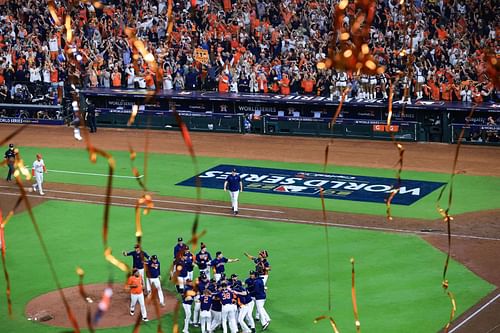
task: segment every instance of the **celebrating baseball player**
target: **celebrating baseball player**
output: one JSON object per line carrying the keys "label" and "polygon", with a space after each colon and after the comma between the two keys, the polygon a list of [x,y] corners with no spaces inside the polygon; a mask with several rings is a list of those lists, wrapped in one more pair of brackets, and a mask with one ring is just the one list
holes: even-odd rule
{"label": "celebrating baseball player", "polygon": [[200,311],[201,332],[204,333],[212,332],[210,331],[211,325],[211,309],[213,298],[209,290],[205,289],[201,297],[200,298],[200,303],[201,303],[200,307],[201,313]]}
{"label": "celebrating baseball player", "polygon": [[234,259],[230,259],[223,257],[223,255],[221,251],[217,251],[219,252],[216,252],[216,258],[211,261],[211,266],[215,271],[214,278],[215,276],[215,281],[217,282],[221,279],[221,275],[225,272],[225,263],[230,263],[239,261],[239,259],[238,258]]}
{"label": "celebrating baseball player", "polygon": [[201,250],[196,254],[195,259],[195,263],[199,269],[201,275],[202,271],[210,280],[210,268],[209,266],[212,259],[211,254],[207,251],[206,246],[202,241],[201,246]]}
{"label": "celebrating baseball player", "polygon": [[246,257],[253,261],[255,264],[255,270],[262,279],[266,290],[268,288],[266,287],[269,275],[269,271],[271,270],[271,267],[268,261],[267,262],[268,252],[265,250],[261,250],[258,255],[258,257],[256,257],[252,256],[247,253],[244,253]]}
{"label": "celebrating baseball player", "polygon": [[239,174],[236,173],[236,169],[233,169],[231,174],[227,176],[227,177],[224,183],[224,191],[227,192],[228,187],[229,189],[230,195],[233,215],[237,215],[238,213],[238,200],[239,192],[244,190],[243,189],[243,185],[241,180]]}
{"label": "celebrating baseball player", "polygon": [[134,247],[134,251],[133,251],[128,252],[124,251],[121,253],[125,256],[132,256],[133,258],[133,268],[137,268],[141,276],[141,277],[145,278],[144,271],[144,263],[150,258],[148,254],[146,252],[142,251],[140,244],[136,244]]}
{"label": "celebrating baseball player", "polygon": [[140,274],[139,270],[135,267],[133,270],[133,275],[129,277],[128,282],[127,280],[127,285],[130,290],[131,299],[130,308],[130,315],[134,317],[135,307],[137,302],[139,302],[141,310],[142,320],[144,321],[148,321],[147,315],[147,311],[145,305],[143,290],[143,278]]}
{"label": "celebrating baseball player", "polygon": [[159,301],[161,306],[164,306],[164,297],[163,292],[161,287],[160,278],[161,273],[160,270],[160,263],[158,260],[157,255],[152,255],[150,259],[147,264],[148,270],[147,268],[147,273],[148,277],[146,286],[148,294],[150,293],[152,284],[157,290]]}
{"label": "celebrating baseball player", "polygon": [[221,285],[222,290],[217,294],[222,304],[222,321],[223,333],[227,333],[227,327],[229,323],[231,333],[237,333],[238,331],[237,323],[236,318],[236,311],[237,309],[234,303],[234,298],[235,294],[231,290],[227,288],[226,282],[223,282]]}
{"label": "celebrating baseball player", "polygon": [[6,163],[8,167],[8,173],[6,179],[6,181],[10,181],[12,180],[12,176],[14,172],[14,165],[15,161],[16,153],[14,149],[14,144],[10,143],[12,144],[9,144],[9,149],[5,152],[4,157]]}
{"label": "celebrating baseball player", "polygon": [[32,176],[35,177],[36,182],[33,186],[33,190],[36,191],[38,190],[40,195],[44,195],[42,184],[43,184],[43,174],[47,172],[46,167],[42,158],[42,154],[36,154],[36,159],[33,163],[32,170]]}
{"label": "celebrating baseball player", "polygon": [[252,271],[250,273],[250,278],[246,280],[247,282],[247,287],[251,292],[252,297],[254,298],[258,314],[262,325],[262,329],[265,330],[267,329],[269,325],[271,320],[267,312],[264,307],[266,299],[266,294],[263,281],[256,272]]}

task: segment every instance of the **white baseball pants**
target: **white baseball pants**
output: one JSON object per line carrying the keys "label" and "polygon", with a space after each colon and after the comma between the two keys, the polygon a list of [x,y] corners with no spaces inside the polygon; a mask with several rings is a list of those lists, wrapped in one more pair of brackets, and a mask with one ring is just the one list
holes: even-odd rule
{"label": "white baseball pants", "polygon": [[163,305],[164,303],[164,297],[163,292],[161,287],[161,283],[159,277],[155,278],[148,278],[147,281],[147,292],[150,293],[151,291],[151,285],[153,285],[156,289],[158,293],[158,296],[160,304]]}
{"label": "white baseball pants", "polygon": [[211,332],[211,312],[207,310],[203,310],[205,311],[201,311],[200,316],[201,327],[201,331],[202,333],[206,333]]}
{"label": "white baseball pants", "polygon": [[44,176],[43,177],[43,172],[35,172],[36,185],[35,183],[34,187],[38,189],[39,193],[43,195],[44,194],[42,185]]}
{"label": "white baseball pants", "polygon": [[265,274],[267,275],[264,275],[262,276],[263,280],[264,287],[265,286],[267,285],[267,281],[269,277],[269,275]]}
{"label": "white baseball pants", "polygon": [[222,320],[222,313],[217,311],[211,311],[211,321],[212,319],[210,326],[211,326],[210,331],[212,332],[216,330],[219,325],[220,327]]}
{"label": "white baseball pants", "polygon": [[236,319],[236,305],[234,304],[227,304],[222,306],[222,311],[221,315],[222,317],[222,321],[223,333],[227,333],[227,325],[229,321],[229,326],[231,333],[237,333],[238,329]]}
{"label": "white baseball pants", "polygon": [[185,319],[183,332],[186,333],[190,332],[189,331],[189,326],[191,318],[191,304],[187,304],[183,303],[183,307],[185,312]]}
{"label": "white baseball pants", "polygon": [[143,293],[139,293],[141,294],[131,294],[131,298],[130,311],[133,312],[134,312],[135,308],[137,302],[139,302],[141,310],[141,313],[143,318],[147,318],[147,311],[145,306],[145,302]]}
{"label": "white baseball pants", "polygon": [[238,211],[238,201],[239,191],[229,191],[231,200],[231,203],[232,207],[235,212]]}
{"label": "white baseball pants", "polygon": [[194,298],[194,310],[193,319],[193,323],[199,323],[200,321],[200,307],[201,309],[200,296],[198,295],[197,294]]}
{"label": "white baseball pants", "polygon": [[215,273],[214,276],[215,281],[218,282],[221,278],[221,273]]}
{"label": "white baseball pants", "polygon": [[[249,303],[244,305],[241,305],[238,317],[238,323],[240,324],[241,328],[244,333],[249,333],[251,332],[251,328],[255,328],[255,323],[253,319],[252,314],[254,307],[254,300]],[[245,323],[245,318],[249,325],[249,326]]]}
{"label": "white baseball pants", "polygon": [[267,312],[264,307],[265,301],[267,300],[263,299],[259,299],[261,300],[255,300],[258,314],[262,325],[264,325],[271,320]]}

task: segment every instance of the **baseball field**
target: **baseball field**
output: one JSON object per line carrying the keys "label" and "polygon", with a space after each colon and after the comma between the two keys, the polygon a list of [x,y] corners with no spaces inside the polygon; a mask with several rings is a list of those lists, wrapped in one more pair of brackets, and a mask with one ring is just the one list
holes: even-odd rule
{"label": "baseball field", "polygon": [[[407,193],[396,196],[392,208],[393,221],[386,221],[386,184],[394,184],[398,152],[391,142],[336,140],[330,148],[329,166],[323,170],[324,150],[329,139],[191,133],[197,164],[193,163],[179,133],[101,129],[89,138],[94,145],[109,152],[115,161],[109,228],[109,244],[119,259],[130,265],[132,261],[119,255],[124,250],[131,251],[135,242],[135,202],[144,193],[131,170],[135,166],[153,199],[154,209],[142,218],[144,251],[158,255],[161,264],[164,290],[171,291],[170,303],[159,318],[164,332],[171,332],[174,322],[172,308],[175,303],[175,288],[168,280],[168,271],[177,237],[191,238],[195,214],[200,214],[198,232],[205,232],[201,238],[211,253],[221,250],[226,257],[241,259],[226,266],[227,273],[237,273],[243,281],[254,266],[242,253],[267,249],[271,266],[266,308],[272,319],[268,332],[332,332],[327,319],[313,324],[314,318],[324,315],[333,316],[341,332],[355,332],[351,290],[351,258],[355,259],[357,303],[362,332],[438,332],[447,324],[451,309],[450,300],[441,286],[447,243],[446,227],[435,208],[440,190],[449,179],[456,146],[406,143],[402,179]],[[104,259],[102,240],[103,213],[108,170],[107,160],[99,157],[95,164],[90,162],[84,142],[73,141],[70,129],[55,127],[28,127],[13,139],[27,165],[31,165],[37,153],[41,153],[49,171],[45,176],[45,197],[31,191],[27,194],[62,288],[78,285],[77,266],[85,271],[84,283],[88,285],[125,282],[125,274]],[[449,289],[455,297],[457,310],[450,332],[493,332],[500,327],[499,311],[500,259],[500,205],[498,198],[500,183],[499,148],[464,146],[459,157],[453,189],[451,260],[447,274]],[[52,296],[56,305],[42,309],[55,318],[42,323],[31,319],[36,315],[28,303],[57,289],[25,206],[21,203],[5,228],[6,261],[11,284],[13,316],[8,318],[5,291],[0,298],[0,332],[59,332],[70,327],[58,295]],[[118,287],[100,328],[104,332],[132,332],[134,321],[129,315],[126,292]],[[231,214],[228,194],[222,191],[225,166],[235,167],[246,176],[245,189],[240,195],[240,213],[236,218]],[[4,217],[14,206],[19,195],[19,187],[2,179],[0,183],[0,206]],[[83,302],[79,294],[67,292],[67,296],[75,306],[80,326],[85,327],[85,307],[76,303]],[[326,228],[318,187],[326,188]],[[158,319],[141,325],[142,332],[157,332]],[[197,200],[193,177],[201,175],[201,200]],[[1,125],[0,138],[4,138],[18,127]],[[93,306],[98,302],[103,289],[96,288]],[[137,159],[130,161],[129,146],[137,152]],[[447,207],[448,194],[446,190],[440,205]],[[5,279],[0,279],[0,291],[6,290]],[[24,180],[24,187],[29,191],[31,182]],[[154,305],[148,304],[148,310],[154,314]],[[182,330],[183,309],[179,313]]]}

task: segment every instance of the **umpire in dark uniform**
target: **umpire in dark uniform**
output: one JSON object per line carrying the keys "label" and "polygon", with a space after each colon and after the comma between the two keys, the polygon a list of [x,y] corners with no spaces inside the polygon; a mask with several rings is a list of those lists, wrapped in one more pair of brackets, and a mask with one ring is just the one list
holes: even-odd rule
{"label": "umpire in dark uniform", "polygon": [[14,150],[14,144],[10,143],[12,144],[9,144],[9,148],[5,153],[4,158],[8,167],[8,174],[6,179],[7,181],[11,181],[12,180],[12,176],[14,172],[14,168],[15,158],[16,154]]}
{"label": "umpire in dark uniform", "polygon": [[87,106],[85,119],[89,128],[91,133],[97,132],[96,131],[96,112],[95,114],[96,109],[95,105],[87,98],[86,101]]}

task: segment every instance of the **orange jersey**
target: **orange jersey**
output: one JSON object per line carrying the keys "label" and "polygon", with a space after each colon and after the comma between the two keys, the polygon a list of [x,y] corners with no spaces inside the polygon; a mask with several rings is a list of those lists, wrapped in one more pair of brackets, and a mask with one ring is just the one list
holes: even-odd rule
{"label": "orange jersey", "polygon": [[137,277],[133,275],[131,276],[130,276],[127,282],[128,287],[129,286],[131,295],[132,294],[139,294],[143,293],[143,285],[142,276]]}

